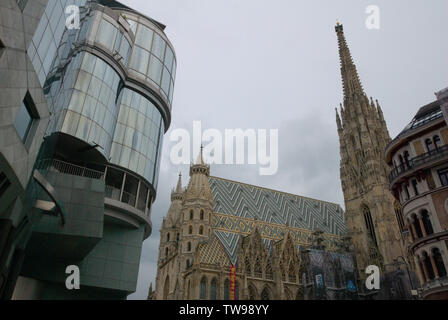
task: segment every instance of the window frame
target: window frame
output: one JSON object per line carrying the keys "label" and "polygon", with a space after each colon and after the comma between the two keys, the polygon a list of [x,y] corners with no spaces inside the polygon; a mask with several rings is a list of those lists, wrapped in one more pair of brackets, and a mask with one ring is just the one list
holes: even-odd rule
{"label": "window frame", "polygon": [[[28,151],[36,131],[37,127],[38,120],[40,119],[37,109],[31,96],[28,90],[25,96],[17,113],[14,120],[14,127],[20,139]],[[25,133],[24,132],[23,138],[20,134],[17,128],[16,123],[17,122],[19,113],[22,108],[26,108],[25,109],[30,119]]]}

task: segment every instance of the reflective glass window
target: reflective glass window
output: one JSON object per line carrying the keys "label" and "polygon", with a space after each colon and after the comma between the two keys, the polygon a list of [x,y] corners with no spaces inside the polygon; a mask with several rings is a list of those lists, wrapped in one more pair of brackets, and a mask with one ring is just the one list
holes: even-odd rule
{"label": "reflective glass window", "polygon": [[163,67],[163,66],[159,59],[158,60],[155,56],[151,56],[150,64],[149,68],[148,75],[156,84],[160,86]]}
{"label": "reflective glass window", "polygon": [[149,52],[148,52],[141,48],[137,46],[134,47],[134,48],[130,67],[135,70],[141,73],[142,74],[146,74],[148,65],[149,57],[150,56]]}
{"label": "reflective glass window", "polygon": [[166,43],[165,42],[162,37],[155,33],[153,41],[152,53],[154,54],[162,61],[164,60],[165,50]]}
{"label": "reflective glass window", "polygon": [[152,42],[153,40],[153,36],[154,32],[150,29],[144,25],[140,24],[138,28],[137,34],[136,36],[135,43],[137,44],[148,51],[151,51]]}
{"label": "reflective glass window", "polygon": [[117,31],[118,31],[112,24],[107,21],[103,19],[100,24],[100,26],[97,35],[97,41],[104,46],[110,50],[114,48],[115,39],[117,35]]}

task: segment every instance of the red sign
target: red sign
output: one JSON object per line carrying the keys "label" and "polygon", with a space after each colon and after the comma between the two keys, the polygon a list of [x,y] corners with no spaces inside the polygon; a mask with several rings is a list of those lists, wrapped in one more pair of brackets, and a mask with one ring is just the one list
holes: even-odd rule
{"label": "red sign", "polygon": [[231,300],[235,300],[236,298],[236,293],[235,289],[236,283],[236,268],[235,266],[231,266],[230,271],[230,298]]}

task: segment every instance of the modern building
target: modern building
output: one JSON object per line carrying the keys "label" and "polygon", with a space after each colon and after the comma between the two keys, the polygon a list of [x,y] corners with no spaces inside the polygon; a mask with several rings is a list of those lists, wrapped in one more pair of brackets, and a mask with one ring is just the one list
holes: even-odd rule
{"label": "modern building", "polygon": [[[148,299],[200,299],[207,300],[286,299],[291,300],[304,298],[302,275],[306,270],[302,264],[301,251],[312,246],[312,232],[320,229],[321,245],[329,251],[338,251],[345,231],[344,212],[339,205],[216,177],[210,176],[210,166],[204,163],[201,152],[197,160],[190,168],[190,179],[187,187],[183,188],[180,176],[176,189],[171,193],[171,205],[162,224],[155,292],[150,291]],[[332,280],[328,277],[328,286],[332,285]]]}
{"label": "modern building", "polygon": [[335,29],[338,39],[344,101],[340,108],[340,116],[336,108],[336,119],[340,145],[340,175],[345,204],[345,217],[349,236],[352,238],[358,269],[359,278],[363,284],[366,277],[365,269],[369,265],[376,265],[384,271],[386,266],[391,264],[399,257],[406,257],[404,248],[407,242],[407,234],[404,228],[400,230],[399,225],[401,214],[399,205],[389,191],[388,176],[389,169],[384,158],[384,151],[390,139],[386,123],[379,102],[374,103],[372,98],[368,98],[364,91],[344,35],[343,27],[339,22]]}
{"label": "modern building", "polygon": [[448,126],[441,111],[442,101],[437,100],[420,108],[414,118],[394,140],[389,143],[385,151],[386,160],[391,169],[389,177],[390,189],[397,200],[401,203],[402,211],[401,225],[408,229],[411,236],[411,242],[408,247],[408,252],[413,257],[411,261],[418,273],[422,287],[422,298],[427,299],[448,299],[448,278],[447,274],[448,264],[447,252],[448,248]]}
{"label": "modern building", "polygon": [[[10,15],[20,19],[10,19],[15,27],[34,31],[26,35],[27,42],[12,36],[3,27],[5,42],[10,46],[22,42],[25,63],[15,64],[31,73],[27,80],[33,90],[22,89],[23,97],[16,93],[17,99],[5,102],[15,105],[9,111],[8,137],[1,135],[4,140],[14,139],[21,143],[25,153],[29,143],[35,143],[33,157],[28,155],[24,174],[20,168],[8,171],[8,181],[14,181],[14,176],[23,176],[22,188],[25,192],[21,213],[27,220],[31,230],[24,235],[22,268],[15,266],[10,270],[21,273],[14,292],[15,299],[124,299],[136,289],[142,243],[151,233],[151,206],[156,196],[158,174],[163,136],[170,126],[176,64],[174,49],[164,32],[164,25],[115,1],[54,0],[50,1],[22,1],[8,1],[2,16]],[[80,269],[80,290],[66,289],[66,268],[73,265]],[[8,157],[8,149],[0,152],[6,159],[2,168],[14,167],[14,159],[22,159],[12,150],[12,161]],[[43,115],[35,112],[38,103],[42,103]],[[7,49],[5,53],[12,62],[15,57]],[[34,27],[27,25],[29,19],[35,22]],[[2,66],[14,64],[2,62]],[[42,122],[42,127],[33,128]],[[68,19],[72,13],[75,19]]]}

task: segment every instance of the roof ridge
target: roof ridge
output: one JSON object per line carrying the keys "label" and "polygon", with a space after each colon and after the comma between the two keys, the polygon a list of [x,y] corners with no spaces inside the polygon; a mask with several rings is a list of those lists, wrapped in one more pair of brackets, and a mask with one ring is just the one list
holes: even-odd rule
{"label": "roof ridge", "polygon": [[336,205],[342,208],[340,204],[323,200],[321,200],[309,197],[298,195],[283,191],[273,189],[255,185],[247,183],[228,179],[215,176],[211,176],[208,178],[212,178],[220,180],[234,183],[249,186],[268,191],[270,191],[286,195],[298,197],[305,199],[321,202],[329,204]]}

